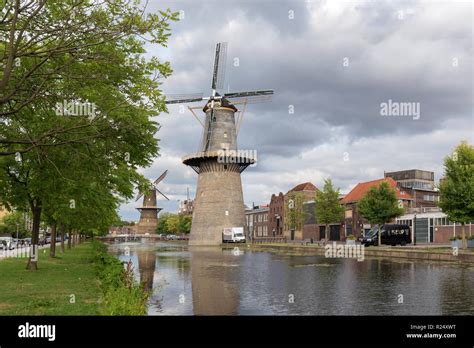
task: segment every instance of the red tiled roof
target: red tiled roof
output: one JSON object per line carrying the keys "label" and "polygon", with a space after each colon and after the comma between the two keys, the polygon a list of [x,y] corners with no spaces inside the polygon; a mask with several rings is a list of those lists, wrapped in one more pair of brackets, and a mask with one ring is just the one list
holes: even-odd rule
{"label": "red tiled roof", "polygon": [[287,192],[300,191],[316,191],[317,189],[315,185],[310,182],[306,182],[296,186],[292,189]]}
{"label": "red tiled roof", "polygon": [[394,190],[395,188],[396,194],[398,199],[403,199],[408,200],[413,198],[409,194],[399,189],[395,180],[390,177],[380,179],[357,184],[341,201],[341,203],[347,203],[356,202],[360,200],[371,188],[379,185],[383,182],[387,182]]}

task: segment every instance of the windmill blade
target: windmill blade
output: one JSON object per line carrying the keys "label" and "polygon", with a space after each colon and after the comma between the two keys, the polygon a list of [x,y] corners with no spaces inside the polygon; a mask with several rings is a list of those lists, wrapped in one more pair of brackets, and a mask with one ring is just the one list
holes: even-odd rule
{"label": "windmill blade", "polygon": [[174,104],[185,103],[198,102],[203,100],[203,93],[196,93],[194,94],[176,94],[166,95],[166,99],[165,103],[168,104]]}
{"label": "windmill blade", "polygon": [[159,190],[156,186],[157,185],[153,185],[154,189],[159,193],[165,198],[168,200],[169,200],[169,198]]}
{"label": "windmill blade", "polygon": [[157,185],[160,182],[166,177],[167,173],[168,170],[166,170],[153,182],[153,186]]}
{"label": "windmill blade", "polygon": [[236,97],[229,100],[233,105],[242,104],[255,104],[260,103],[269,102],[273,99],[273,95],[255,95],[257,96],[241,97]]}
{"label": "windmill blade", "polygon": [[226,60],[227,60],[227,42],[221,42],[216,45],[216,48],[214,66],[212,84],[211,86],[213,90],[222,89],[224,80]]}
{"label": "windmill blade", "polygon": [[143,195],[143,193],[139,193],[136,198],[135,201],[135,202],[139,200]]}
{"label": "windmill blade", "polygon": [[271,90],[257,90],[259,91],[239,92],[233,92],[224,94],[223,98],[224,97],[228,99],[231,98],[242,98],[258,96],[262,96],[273,95],[275,91]]}

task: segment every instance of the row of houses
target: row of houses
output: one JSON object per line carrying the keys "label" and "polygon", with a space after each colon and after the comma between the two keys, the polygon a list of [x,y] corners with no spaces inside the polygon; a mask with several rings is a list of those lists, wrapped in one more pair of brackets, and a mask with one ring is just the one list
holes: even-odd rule
{"label": "row of houses", "polygon": [[[343,240],[350,235],[360,237],[370,230],[373,226],[358,213],[357,204],[371,188],[386,182],[394,189],[400,206],[404,208],[405,214],[399,217],[393,222],[410,225],[415,230],[414,241],[420,244],[431,243],[446,244],[452,236],[460,234],[460,225],[450,222],[446,215],[436,206],[439,199],[439,193],[435,186],[434,172],[416,169],[391,172],[385,172],[383,178],[375,180],[359,183],[348,193],[340,196],[340,201],[345,207],[344,218],[339,222],[330,224],[327,236],[325,232],[325,225],[319,224],[314,212],[316,192],[318,188],[310,182],[299,184],[285,193],[272,194],[269,204],[257,206],[246,209],[246,224],[245,228],[248,238],[253,240],[273,238],[285,238],[289,240]],[[467,225],[468,236],[471,232],[472,224]],[[293,204],[292,209],[288,209],[289,204]]]}

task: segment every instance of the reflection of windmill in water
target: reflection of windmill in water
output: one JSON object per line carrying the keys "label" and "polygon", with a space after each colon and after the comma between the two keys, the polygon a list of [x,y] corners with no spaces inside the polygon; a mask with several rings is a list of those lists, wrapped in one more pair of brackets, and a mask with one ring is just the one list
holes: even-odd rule
{"label": "reflection of windmill in water", "polygon": [[140,212],[140,219],[138,223],[136,233],[139,234],[151,233],[156,233],[156,230],[158,222],[157,214],[162,208],[157,207],[157,192],[169,201],[169,198],[160,191],[157,186],[166,176],[167,170],[161,174],[154,182],[150,182],[150,189],[146,192],[140,192],[136,199],[137,202],[143,195],[143,203],[141,207],[137,208]]}
{"label": "reflection of windmill in water", "polygon": [[203,127],[203,135],[199,152],[185,157],[182,162],[191,167],[198,175],[198,180],[189,245],[218,245],[222,243],[222,233],[225,227],[244,227],[245,217],[242,187],[240,174],[250,165],[257,161],[254,156],[237,151],[237,136],[243,116],[243,111],[239,115],[239,111],[235,105],[242,104],[244,111],[247,103],[251,103],[268,100],[273,93],[273,90],[263,90],[247,92],[238,92],[219,94],[217,90],[222,89],[226,56],[226,43],[217,43],[212,81],[212,93],[210,97],[201,97],[204,94],[175,96],[165,102],[169,104],[174,104],[207,101],[203,109],[205,116],[204,123],[197,117],[192,108],[188,107],[193,114]]}
{"label": "reflection of windmill in water", "polygon": [[154,276],[156,263],[156,252],[153,248],[149,250],[137,250],[136,252],[138,260],[138,264],[140,277],[140,283],[142,283],[147,291],[151,291],[153,287]]}

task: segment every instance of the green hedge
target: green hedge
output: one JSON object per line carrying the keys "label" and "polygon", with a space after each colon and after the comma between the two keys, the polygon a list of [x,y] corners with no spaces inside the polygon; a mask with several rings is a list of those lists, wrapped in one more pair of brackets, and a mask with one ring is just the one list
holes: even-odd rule
{"label": "green hedge", "polygon": [[104,299],[103,303],[104,309],[106,315],[143,315],[147,314],[147,305],[149,294],[142,285],[135,281],[132,269],[130,263],[125,270],[123,263],[116,258],[107,253],[107,246],[97,241],[93,241],[94,255],[94,262],[98,278],[100,281]]}

